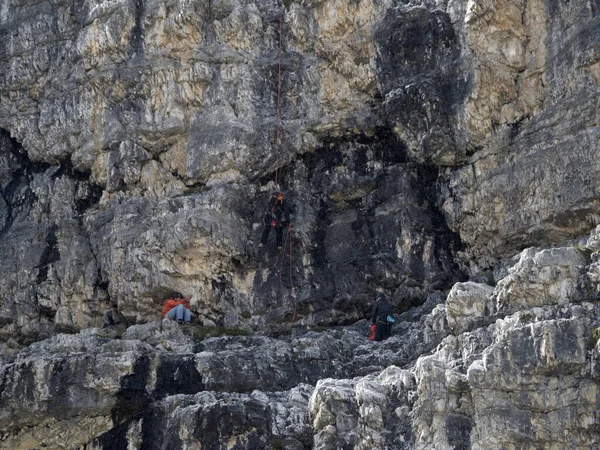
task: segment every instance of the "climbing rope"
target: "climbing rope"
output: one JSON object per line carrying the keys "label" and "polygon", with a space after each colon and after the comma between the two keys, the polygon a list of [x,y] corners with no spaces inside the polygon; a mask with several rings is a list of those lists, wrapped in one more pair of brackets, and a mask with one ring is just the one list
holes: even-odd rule
{"label": "climbing rope", "polygon": [[[275,185],[277,190],[279,190],[279,156],[281,141],[281,60],[283,49],[283,28],[285,9],[283,1],[279,0],[278,4],[281,9],[281,13],[279,19],[279,34],[278,57],[277,84],[276,120],[275,145]],[[296,298],[295,289],[293,283],[292,230],[291,224],[288,224],[285,242],[281,254],[279,271],[280,287],[285,290],[283,279],[283,268],[286,252],[289,245],[289,267],[290,289],[290,296],[293,302],[293,315],[291,321],[293,323],[296,317]]]}
{"label": "climbing rope", "polygon": [[[275,139],[275,185],[278,190],[279,188],[279,152],[281,141],[281,57],[283,50],[283,28],[285,8],[282,0],[278,2],[281,9],[279,21],[279,35],[278,60],[277,104],[276,132]],[[296,308],[297,304],[295,290],[293,282],[292,229],[291,224],[288,225],[285,242],[281,252],[280,267],[280,285],[282,289],[285,289],[283,282],[283,265],[285,258],[287,249],[289,244],[289,267],[290,289],[290,296],[293,301],[293,315],[291,321],[293,323],[296,317]]]}
{"label": "climbing rope", "polygon": [[275,186],[278,187],[279,152],[281,120],[281,101],[280,103],[281,95],[281,56],[283,44],[282,42],[283,30],[283,25],[285,8],[282,2],[279,2],[281,9],[279,24],[279,36],[278,59],[278,80],[277,103],[276,135],[275,140],[275,165],[276,163],[275,172]]}
{"label": "climbing rope", "polygon": [[292,238],[292,229],[291,224],[288,224],[288,228],[287,230],[286,237],[282,251],[280,261],[280,286],[284,289],[283,280],[283,265],[285,258],[286,250],[289,242],[289,267],[290,289],[290,296],[293,302],[293,315],[291,321],[292,325],[296,317],[297,303],[294,284],[293,283],[293,275]]}

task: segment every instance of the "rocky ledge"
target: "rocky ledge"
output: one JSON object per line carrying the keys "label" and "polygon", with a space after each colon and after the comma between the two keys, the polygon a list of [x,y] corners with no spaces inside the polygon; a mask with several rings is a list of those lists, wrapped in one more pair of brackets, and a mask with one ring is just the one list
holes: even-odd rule
{"label": "rocky ledge", "polygon": [[70,448],[105,449],[132,448],[289,449],[431,449],[570,448],[596,448],[600,440],[597,412],[600,375],[598,333],[600,309],[597,299],[600,286],[600,227],[586,239],[550,248],[529,248],[517,255],[496,272],[492,285],[472,282],[456,283],[445,298],[437,292],[423,306],[399,315],[392,337],[382,342],[367,341],[367,321],[325,330],[291,329],[278,337],[236,335],[236,331],[165,322],[162,330],[157,322],[120,329],[115,326],[56,336],[34,344],[2,363],[0,393],[2,404],[2,448]]}

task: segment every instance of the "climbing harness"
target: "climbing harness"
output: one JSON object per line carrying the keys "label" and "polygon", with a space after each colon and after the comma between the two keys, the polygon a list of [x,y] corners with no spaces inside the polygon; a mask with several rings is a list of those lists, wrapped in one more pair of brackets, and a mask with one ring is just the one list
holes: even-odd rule
{"label": "climbing harness", "polygon": [[279,225],[276,210],[283,207],[283,202],[285,198],[284,194],[280,192],[272,193],[269,199],[269,205],[267,209],[266,214],[269,219],[268,222],[271,227],[275,227]]}

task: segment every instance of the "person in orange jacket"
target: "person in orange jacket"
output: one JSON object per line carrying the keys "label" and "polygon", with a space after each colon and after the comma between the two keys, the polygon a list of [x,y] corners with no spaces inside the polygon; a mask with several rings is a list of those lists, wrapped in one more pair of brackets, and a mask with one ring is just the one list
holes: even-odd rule
{"label": "person in orange jacket", "polygon": [[190,323],[192,314],[190,308],[189,300],[191,299],[192,295],[185,297],[180,292],[175,292],[165,303],[163,309],[161,318],[167,317],[171,320],[177,320],[178,323]]}

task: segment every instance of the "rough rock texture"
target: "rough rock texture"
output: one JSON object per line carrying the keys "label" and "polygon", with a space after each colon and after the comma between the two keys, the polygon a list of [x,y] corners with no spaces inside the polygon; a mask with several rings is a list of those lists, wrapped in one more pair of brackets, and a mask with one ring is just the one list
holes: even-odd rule
{"label": "rough rock texture", "polygon": [[[599,448],[597,411],[600,245],[599,198],[600,5],[597,0],[462,0],[405,2],[396,0],[148,0],[0,0],[0,445],[4,448],[47,448],[424,449]],[[292,225],[282,250],[257,247],[266,199],[279,183],[292,208]],[[365,341],[368,317],[375,290],[385,291],[398,313],[393,336],[383,344]],[[205,328],[158,327],[161,302],[175,290],[193,295],[192,308]],[[248,336],[202,338],[200,330],[218,329]]]}
{"label": "rough rock texture", "polygon": [[45,446],[52,448],[165,448],[180,447],[262,449],[332,449],[341,448],[464,449],[539,448],[596,448],[600,440],[596,411],[597,407],[599,345],[594,330],[600,327],[600,309],[597,302],[600,227],[587,239],[562,247],[525,250],[505,268],[495,288],[472,282],[455,284],[446,301],[433,294],[425,304],[398,316],[392,337],[381,343],[366,340],[367,322],[321,332],[297,330],[275,339],[263,336],[227,336],[199,339],[202,328],[166,322],[161,332],[157,323],[87,330],[75,335],[62,334],[33,344],[10,359],[5,357],[0,380],[2,448],[27,448]]}
{"label": "rough rock texture", "polygon": [[378,448],[411,448],[411,422],[408,416],[415,386],[413,373],[391,366],[379,374],[352,380],[337,380],[327,379],[319,381],[309,402],[309,420],[315,430],[314,449],[349,448],[361,449]]}
{"label": "rough rock texture", "polygon": [[[422,302],[430,289],[446,289],[463,278],[460,269],[474,275],[529,245],[543,245],[582,235],[596,224],[598,61],[597,6],[580,4],[568,9],[550,2],[399,4],[387,1],[277,2],[102,1],[45,3],[7,1],[3,2],[0,86],[3,162],[2,245],[11,256],[3,273],[3,336],[16,347],[63,330],[98,325],[106,311],[117,310],[130,324],[154,319],[158,303],[171,289],[188,290],[206,322],[265,329],[294,313],[289,294],[293,285],[305,323],[329,323],[347,323],[366,315],[373,289],[385,289],[402,310]],[[290,262],[284,267],[273,252],[256,252],[265,198],[277,180],[295,205]],[[28,255],[14,247],[14,240],[40,249]],[[276,145],[278,116],[281,120],[280,145]],[[264,309],[276,312],[265,321]]]}
{"label": "rough rock texture", "polygon": [[597,2],[576,2],[568,7],[561,1],[474,2],[448,2],[448,11],[460,33],[465,56],[463,69],[471,74],[472,87],[458,115],[462,122],[461,129],[469,136],[466,146],[474,149],[463,168],[446,170],[447,183],[442,189],[443,207],[450,225],[470,247],[469,256],[481,268],[494,267],[499,261],[528,246],[555,243],[582,235],[598,223],[598,129],[599,81],[597,72],[600,60],[599,46],[600,32]]}
{"label": "rough rock texture", "polygon": [[[295,439],[309,447],[313,434],[307,420],[308,399],[319,379],[330,377],[346,378],[380,371],[390,364],[405,365],[420,354],[437,346],[448,333],[438,313],[417,321],[402,321],[403,337],[393,336],[383,346],[366,340],[367,323],[362,322],[349,329],[330,330],[326,333],[302,332],[278,339],[257,336],[239,337],[216,337],[199,341],[195,333],[202,328],[180,326],[167,321],[162,332],[156,323],[132,326],[121,334],[115,327],[87,330],[75,335],[60,334],[48,340],[35,343],[2,366],[0,392],[1,408],[0,427],[4,432],[1,442],[4,448],[17,448],[29,445],[74,448],[94,440],[101,448],[121,448],[114,442],[126,440],[157,448],[174,445],[161,431],[165,427],[185,441],[226,443],[229,439],[247,441],[244,448],[264,448],[273,439]],[[85,423],[89,425],[76,429],[72,428]],[[178,408],[191,413],[174,412]]]}
{"label": "rough rock texture", "polygon": [[[292,317],[295,307],[304,324],[350,323],[367,315],[374,290],[383,288],[402,310],[423,302],[429,291],[446,288],[462,276],[452,254],[462,246],[436,206],[436,168],[431,161],[452,156],[412,158],[427,133],[411,141],[399,130],[401,104],[383,108],[384,93],[397,87],[394,31],[403,20],[386,1],[292,2],[283,8],[275,2],[134,1],[36,2],[4,1],[1,17],[0,80],[3,191],[0,213],[3,226],[0,236],[6,267],[2,269],[2,337],[14,348],[62,331],[100,325],[106,314],[117,314],[129,324],[156,320],[162,299],[174,289],[194,294],[194,308],[206,322],[264,330]],[[276,250],[256,251],[266,199],[276,180],[286,192],[293,208],[293,231],[282,262]],[[423,10],[413,19],[426,32],[437,33],[437,15],[444,22],[442,42],[455,45],[443,53],[449,69],[437,75],[441,87],[454,69],[459,47],[446,13]],[[439,119],[441,132],[450,133],[450,118]],[[420,52],[406,42],[406,51],[415,60]],[[406,73],[407,79],[422,73],[417,65]],[[276,145],[278,115],[281,119],[280,145]],[[14,245],[39,248],[30,254]],[[297,305],[289,299],[292,286],[297,294]],[[439,153],[431,143],[426,152]],[[281,90],[277,80],[281,61]],[[424,65],[434,67],[437,57]]]}
{"label": "rough rock texture", "polygon": [[[309,403],[309,417],[314,429],[314,448],[500,449],[513,448],[597,448],[600,437],[597,414],[598,394],[597,362],[599,346],[592,332],[600,323],[597,295],[581,280],[592,279],[596,288],[597,232],[584,246],[524,251],[508,275],[500,280],[495,288],[474,283],[460,283],[454,286],[442,311],[452,332],[432,354],[420,357],[409,371],[391,367],[377,374],[355,379],[319,381]],[[553,278],[531,276],[532,270],[558,274]],[[504,299],[494,313],[491,308],[500,298]],[[577,267],[577,271],[564,270],[568,266]],[[486,320],[492,324],[482,326]]]}

